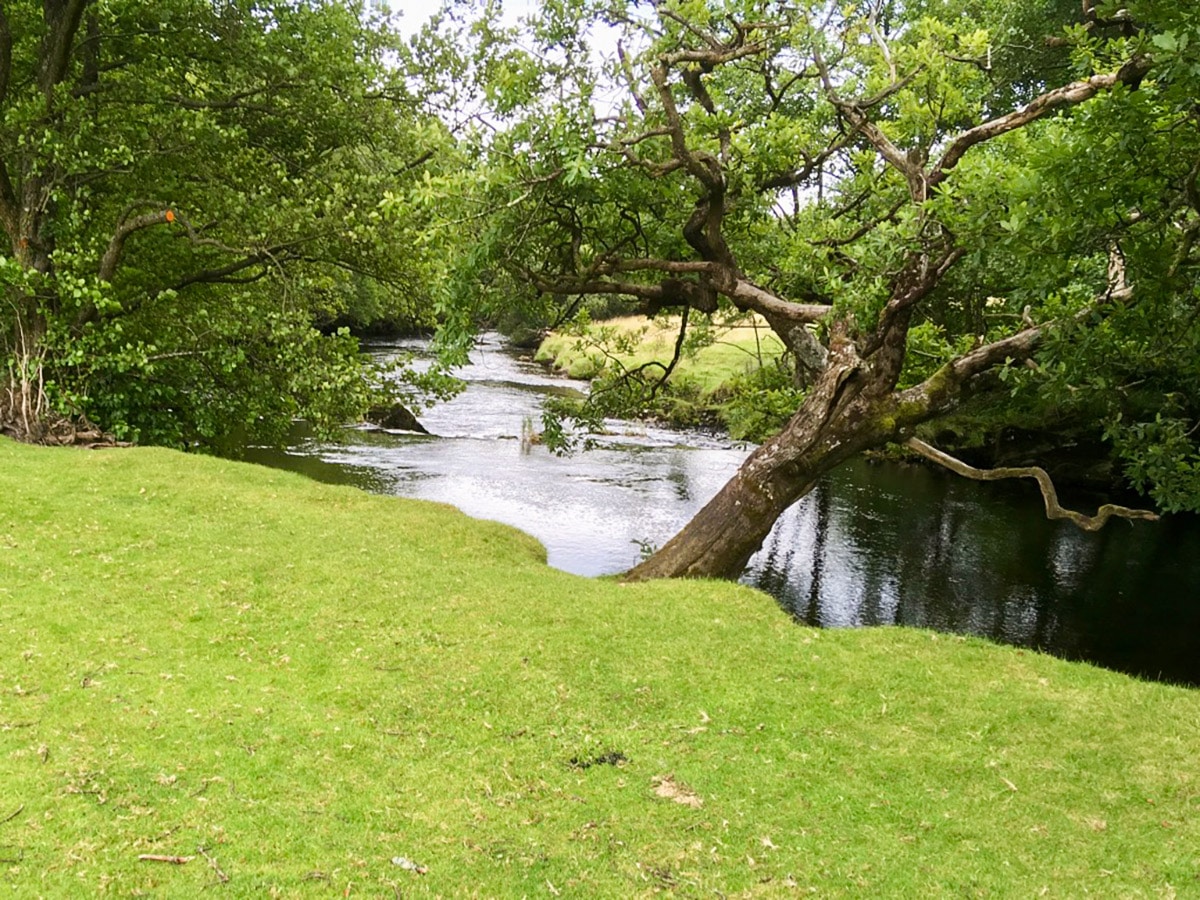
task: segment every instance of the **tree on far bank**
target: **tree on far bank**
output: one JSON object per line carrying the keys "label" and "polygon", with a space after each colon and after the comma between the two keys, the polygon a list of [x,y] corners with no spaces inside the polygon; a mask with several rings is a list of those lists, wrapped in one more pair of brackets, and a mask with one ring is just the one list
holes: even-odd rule
{"label": "tree on far bank", "polygon": [[437,165],[448,140],[439,123],[423,117],[389,62],[399,43],[383,19],[364,19],[359,3],[184,0],[25,0],[0,6],[0,224],[7,239],[0,260],[0,431],[41,439],[86,417],[119,437],[180,446],[212,446],[232,436],[275,440],[297,415],[329,428],[362,414],[373,377],[349,335],[320,333],[313,325],[364,309],[381,316],[429,303],[427,263],[412,236],[418,217],[381,218],[378,203]]}
{"label": "tree on far bank", "polygon": [[[691,316],[731,309],[761,315],[792,353],[810,387],[784,428],[752,453],[735,476],[677,536],[628,574],[632,578],[683,576],[737,577],[779,516],[829,471],[863,450],[904,442],[935,459],[937,450],[913,439],[916,428],[946,417],[973,395],[1034,396],[1065,411],[1084,408],[1123,458],[1129,480],[1165,509],[1200,509],[1200,293],[1195,235],[1200,231],[1200,130],[1195,97],[1200,81],[1200,24],[1177,4],[974,0],[763,3],[752,0],[597,4],[559,0],[544,5],[523,45],[485,30],[475,62],[492,105],[480,145],[489,163],[470,185],[457,182],[477,243],[460,268],[460,296],[477,289],[498,304],[562,302],[599,294],[636,298],[648,314],[668,309]],[[598,22],[618,37],[598,81],[588,57],[588,33]],[[1139,511],[1107,506],[1096,518],[1076,516],[1085,527]]]}

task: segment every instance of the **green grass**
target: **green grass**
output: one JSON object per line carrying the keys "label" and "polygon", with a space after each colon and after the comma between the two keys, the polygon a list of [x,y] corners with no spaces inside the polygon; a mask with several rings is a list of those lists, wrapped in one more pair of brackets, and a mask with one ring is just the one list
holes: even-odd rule
{"label": "green grass", "polygon": [[[562,332],[549,335],[538,348],[536,358],[573,377],[588,379],[594,377],[607,367],[621,366],[631,369],[652,361],[667,364],[672,357],[679,326],[679,316],[664,316],[651,321],[643,317],[629,316],[591,324],[583,335]],[[782,353],[783,345],[764,323],[760,321],[712,327],[712,342],[681,359],[675,373],[676,377],[694,383],[702,394],[710,394],[735,377],[754,370],[764,361],[774,359]]]}
{"label": "green grass", "polygon": [[[0,442],[0,893],[15,896],[237,896],[714,896],[1179,897],[1200,894],[1200,694],[971,640],[898,629],[820,632],[792,624],[767,596],[732,585],[690,582],[628,586],[551,571],[533,539],[437,505],[377,497],[271,470],[155,449],[90,452],[40,449]],[[184,865],[138,861],[139,853],[195,857]],[[680,793],[699,807],[659,796],[664,781]],[[400,856],[429,868],[421,875],[391,862]]]}

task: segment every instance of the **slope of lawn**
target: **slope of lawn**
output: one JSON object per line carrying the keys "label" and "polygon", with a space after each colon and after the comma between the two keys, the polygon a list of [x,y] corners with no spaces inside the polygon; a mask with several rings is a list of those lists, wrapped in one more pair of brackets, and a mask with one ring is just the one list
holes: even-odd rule
{"label": "slope of lawn", "polygon": [[768,597],[734,585],[690,582],[627,586],[552,571],[532,538],[438,505],[378,497],[272,470],[154,449],[88,452],[31,448],[0,439],[0,890],[5,896],[361,896],[632,897],[664,892],[687,896],[1197,896],[1200,884],[1200,694],[974,641],[899,629],[821,632],[792,624]]}

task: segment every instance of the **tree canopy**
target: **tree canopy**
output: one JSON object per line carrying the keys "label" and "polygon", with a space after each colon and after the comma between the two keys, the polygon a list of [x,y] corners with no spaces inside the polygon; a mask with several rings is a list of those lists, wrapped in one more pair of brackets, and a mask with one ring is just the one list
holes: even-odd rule
{"label": "tree canopy", "polygon": [[[349,335],[316,326],[372,317],[437,324],[449,360],[482,321],[566,322],[588,297],[620,298],[647,313],[682,312],[679,340],[705,315],[761,316],[788,349],[800,390],[781,428],[677,538],[631,574],[736,576],[780,514],[828,471],[856,453],[896,442],[945,463],[919,436],[974,397],[991,396],[1002,419],[1024,404],[1082,423],[1109,441],[1130,482],[1163,510],[1200,509],[1200,187],[1200,24],[1179,3],[1087,0],[806,0],[785,6],[753,0],[546,0],[520,29],[500,26],[495,4],[455,4],[406,47],[383,16],[346,1],[47,0],[0,7],[0,222],[11,246],[0,257],[0,431],[37,438],[84,415],[119,436],[180,446],[216,446],[230,437],[277,439],[295,416],[327,429],[360,415],[376,392],[403,384],[371,370]],[[670,374],[671,365],[630,374],[619,397],[631,404]],[[1095,517],[1069,515],[1086,527],[1140,511],[1108,506]]]}
{"label": "tree canopy", "polygon": [[358,4],[338,2],[255,2],[251,0],[48,0],[3,4],[0,19],[0,222],[11,248],[0,256],[0,355],[7,371],[0,407],[0,426],[12,433],[42,433],[57,413],[85,415],[120,437],[183,446],[211,446],[236,433],[256,440],[277,437],[296,415],[328,427],[361,414],[373,385],[353,340],[342,334],[323,335],[313,326],[363,304],[393,308],[375,312],[430,322],[428,266],[411,234],[421,223],[416,215],[381,217],[379,200],[441,163],[449,138],[437,120],[422,113],[393,64],[400,41],[382,18],[368,18]]}
{"label": "tree canopy", "polygon": [[[1034,396],[1065,415],[1075,408],[1114,444],[1132,482],[1165,509],[1200,508],[1200,314],[1195,237],[1200,224],[1200,134],[1194,97],[1200,74],[1200,26],[1175,6],[1149,0],[1131,4],[873,0],[851,3],[676,2],[595,4],[569,1],[545,3],[524,44],[480,40],[476,65],[489,97],[489,129],[480,132],[487,169],[443,186],[474,210],[476,248],[461,260],[460,283],[499,303],[570,304],[590,294],[633,297],[649,315],[668,308],[693,315],[732,309],[761,316],[788,346],[810,385],[795,413],[683,532],[631,574],[736,576],[782,511],[810,489],[820,475],[864,449],[911,441],[917,428],[944,417],[975,395]],[[618,35],[598,77],[587,53],[589,28]]]}

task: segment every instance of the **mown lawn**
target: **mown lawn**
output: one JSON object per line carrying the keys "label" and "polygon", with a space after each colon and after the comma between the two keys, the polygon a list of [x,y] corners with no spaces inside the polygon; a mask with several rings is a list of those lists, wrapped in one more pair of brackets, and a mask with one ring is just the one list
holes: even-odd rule
{"label": "mown lawn", "polygon": [[[898,629],[821,632],[792,624],[768,597],[735,585],[689,582],[626,586],[552,571],[532,538],[434,504],[378,497],[263,468],[153,449],[88,452],[31,448],[0,440],[0,891],[17,897],[118,896],[632,896],[1029,897],[1181,897],[1200,895],[1200,694],[978,641]],[[189,860],[180,864],[138,859],[148,854]]]}

